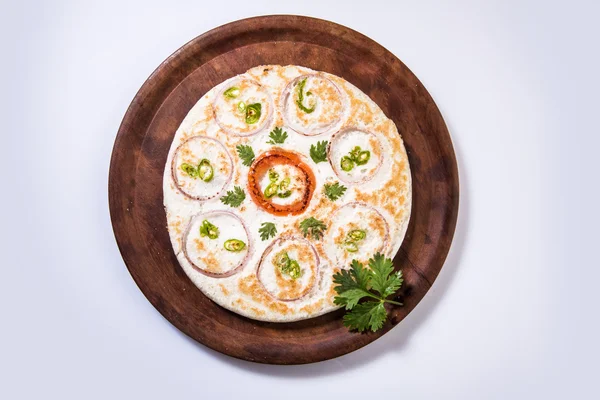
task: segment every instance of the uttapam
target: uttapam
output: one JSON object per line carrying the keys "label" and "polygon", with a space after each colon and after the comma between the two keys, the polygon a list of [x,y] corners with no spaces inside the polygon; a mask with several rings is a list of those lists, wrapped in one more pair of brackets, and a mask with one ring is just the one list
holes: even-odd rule
{"label": "uttapam", "polygon": [[315,317],[339,308],[334,304],[333,273],[348,268],[352,260],[366,261],[378,251],[392,258],[398,251],[406,232],[411,210],[411,174],[405,147],[396,126],[368,96],[346,80],[334,75],[299,66],[264,65],[253,68],[218,85],[201,97],[188,113],[175,133],[164,170],[163,191],[168,230],[174,251],[184,272],[204,294],[221,306],[252,319],[275,322],[295,321]]}

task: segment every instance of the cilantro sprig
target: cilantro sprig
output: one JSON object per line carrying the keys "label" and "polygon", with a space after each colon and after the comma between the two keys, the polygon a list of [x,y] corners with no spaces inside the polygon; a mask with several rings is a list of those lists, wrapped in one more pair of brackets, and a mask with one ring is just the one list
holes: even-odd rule
{"label": "cilantro sprig", "polygon": [[331,201],[335,201],[339,198],[343,196],[347,188],[339,183],[339,182],[332,183],[334,184],[328,183],[324,184],[324,190],[325,194]]}
{"label": "cilantro sprig", "polygon": [[[350,270],[342,270],[333,275],[333,279],[336,286],[334,288],[338,295],[334,299],[334,304],[342,306],[351,311],[343,316],[343,324],[351,330],[362,332],[368,329],[374,332],[381,328],[387,319],[387,312],[384,303],[399,305],[403,303],[386,299],[396,292],[403,284],[402,271],[394,272],[392,260],[377,252],[369,261],[369,268],[365,268],[357,259],[352,261]],[[366,298],[370,300],[359,303],[362,299]]]}
{"label": "cilantro sprig", "polygon": [[236,148],[240,158],[243,160],[243,165],[248,166],[250,166],[254,160],[255,159],[255,155],[253,150],[251,146],[247,145],[237,145]]}
{"label": "cilantro sprig", "polygon": [[287,138],[288,136],[287,132],[283,131],[281,127],[275,127],[269,134],[270,139],[272,139],[267,142],[267,144],[283,144]]}
{"label": "cilantro sprig", "polygon": [[310,217],[300,222],[299,226],[304,236],[304,237],[311,236],[313,239],[318,240],[323,237],[323,231],[327,228],[325,224],[321,221],[313,217]]}
{"label": "cilantro sprig", "polygon": [[315,163],[323,162],[327,161],[327,146],[328,142],[324,140],[325,141],[318,141],[316,145],[311,145],[310,150],[310,156]]}
{"label": "cilantro sprig", "polygon": [[267,240],[271,237],[275,237],[277,230],[275,224],[271,222],[264,222],[259,229],[261,240]]}
{"label": "cilantro sprig", "polygon": [[237,207],[241,205],[241,204],[245,199],[245,194],[242,188],[236,185],[232,191],[227,191],[226,195],[220,198],[221,202],[225,204],[233,207]]}

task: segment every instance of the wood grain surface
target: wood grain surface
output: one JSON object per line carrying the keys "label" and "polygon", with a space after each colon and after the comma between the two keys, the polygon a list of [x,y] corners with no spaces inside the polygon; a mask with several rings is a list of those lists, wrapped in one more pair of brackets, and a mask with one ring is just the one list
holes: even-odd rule
{"label": "wood grain surface", "polygon": [[[116,239],[126,265],[140,289],[156,309],[169,321],[188,336],[213,349],[237,358],[263,363],[298,364],[325,360],[351,352],[379,338],[402,320],[424,296],[438,275],[450,247],[457,219],[459,194],[457,165],[450,136],[440,113],[428,92],[411,71],[391,53],[372,40],[348,28],[327,21],[297,16],[265,16],[237,21],[214,29],[190,41],[161,64],[139,90],[126,113],[117,135],[110,164],[109,185],[110,214]],[[228,78],[261,64],[300,65],[338,75],[356,86],[374,100],[395,123],[405,142],[413,178],[413,209],[407,233],[400,250],[394,259],[395,266],[403,270],[406,282],[398,296],[404,307],[390,307],[389,319],[379,332],[362,334],[349,332],[342,324],[343,310],[295,323],[268,323],[251,320],[222,308],[203,295],[186,276],[174,255],[168,235],[162,193],[162,175],[169,148],[176,130],[191,107],[210,89]]]}

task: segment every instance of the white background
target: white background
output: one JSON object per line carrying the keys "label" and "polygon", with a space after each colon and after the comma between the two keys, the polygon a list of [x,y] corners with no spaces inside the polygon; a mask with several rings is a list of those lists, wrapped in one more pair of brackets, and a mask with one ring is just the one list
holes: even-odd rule
{"label": "white background", "polygon": [[[0,8],[2,151],[2,275],[0,279],[0,399],[232,399],[236,397],[270,399],[342,398],[471,399],[598,399],[599,316],[598,207],[599,100],[599,7],[595,1],[343,1],[338,4],[304,0],[283,1],[108,1],[4,2]],[[413,312],[385,337],[352,354],[320,364],[290,367],[267,366],[243,362],[213,352],[185,337],[158,314],[137,288],[123,264],[113,236],[108,212],[107,185],[109,160],[118,125],[137,90],[158,64],[184,43],[207,30],[242,17],[275,13],[294,13],[325,18],[356,29],[382,44],[406,63],[430,91],[443,114],[454,141],[460,167],[461,199],[458,227],[449,258],[433,288]]]}

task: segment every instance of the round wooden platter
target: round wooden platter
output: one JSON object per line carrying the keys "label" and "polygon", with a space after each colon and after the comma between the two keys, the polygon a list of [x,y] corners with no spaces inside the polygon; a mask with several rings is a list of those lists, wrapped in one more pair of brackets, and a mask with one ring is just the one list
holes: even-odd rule
{"label": "round wooden platter", "polygon": [[[138,286],[155,308],[169,321],[188,336],[219,352],[250,361],[277,364],[300,364],[330,359],[353,351],[382,336],[402,320],[424,296],[439,273],[451,244],[457,218],[459,193],[457,165],[450,136],[440,113],[431,97],[418,79],[399,59],[374,41],[348,28],[328,21],[298,16],[265,16],[237,21],[214,29],[190,41],[162,63],[143,85],[129,107],[117,135],[110,164],[109,187],[110,214],[117,242],[126,265]],[[407,148],[413,181],[413,207],[407,234],[393,263],[404,272],[405,283],[398,296],[405,306],[389,308],[389,317],[381,331],[361,334],[349,331],[342,324],[342,310],[304,321],[291,323],[265,323],[242,317],[219,306],[203,295],[186,276],[174,255],[168,235],[162,193],[162,176],[169,148],[176,130],[188,111],[208,90],[228,78],[262,64],[300,65],[338,75],[349,81],[373,99],[396,124]]]}

